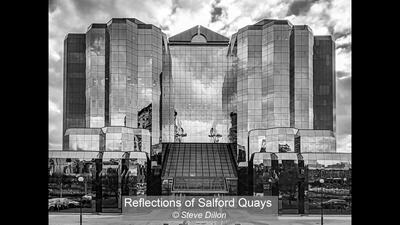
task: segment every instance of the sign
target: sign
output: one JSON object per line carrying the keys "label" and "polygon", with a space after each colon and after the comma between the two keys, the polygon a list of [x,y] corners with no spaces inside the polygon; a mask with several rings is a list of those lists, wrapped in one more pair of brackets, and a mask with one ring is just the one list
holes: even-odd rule
{"label": "sign", "polygon": [[162,222],[183,221],[221,221],[233,223],[240,222],[251,222],[258,223],[276,219],[278,214],[278,196],[123,196],[122,201],[122,214],[133,221],[158,221]]}

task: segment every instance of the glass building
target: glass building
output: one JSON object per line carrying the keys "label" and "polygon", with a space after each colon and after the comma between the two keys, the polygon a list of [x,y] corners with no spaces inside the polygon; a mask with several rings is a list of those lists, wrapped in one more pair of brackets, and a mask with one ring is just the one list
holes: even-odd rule
{"label": "glass building", "polygon": [[[122,18],[110,20],[107,24],[92,24],[85,35],[67,37],[65,41],[66,57],[75,53],[76,49],[70,49],[68,44],[72,40],[81,43],[79,56],[86,59],[85,80],[83,78],[83,68],[79,66],[81,79],[72,81],[68,80],[72,73],[65,65],[64,104],[67,104],[64,118],[64,134],[69,127],[81,127],[84,120],[87,128],[98,128],[118,126],[149,130],[151,137],[151,145],[174,142],[187,142],[236,143],[238,161],[247,161],[252,152],[257,152],[260,139],[268,133],[267,129],[283,129],[277,133],[288,134],[283,140],[292,139],[293,134],[286,133],[291,129],[331,130],[335,136],[335,101],[334,42],[330,36],[314,36],[312,30],[306,25],[294,25],[286,20],[273,20],[265,19],[255,24],[243,27],[229,39],[202,26],[196,26],[169,38],[158,28],[150,24],[145,24],[137,19]],[[86,105],[85,120],[81,119],[73,125],[70,118],[83,118],[82,105]],[[83,38],[86,42],[85,58],[82,49]],[[74,59],[66,58],[66,65],[72,64]],[[77,107],[81,111],[67,109]],[[86,103],[82,102],[83,95]]]}
{"label": "glass building", "polygon": [[324,129],[336,132],[336,90],[335,59],[335,43],[331,36],[314,36],[314,50],[313,61],[314,65],[313,70],[314,102],[313,100],[314,114],[314,129]]}
{"label": "glass building", "polygon": [[106,31],[106,24],[92,24],[88,29],[86,36],[86,87],[85,91],[86,101],[86,128],[100,128],[105,126],[105,101],[106,77],[105,73],[106,69],[105,62],[106,51],[105,47]]}
{"label": "glass building", "polygon": [[[85,72],[86,62],[85,54],[86,48],[86,38],[85,34],[69,34],[65,37],[64,44],[64,60],[63,71],[64,75],[63,86],[63,135],[68,128],[86,128],[86,118],[85,114],[86,110],[86,101],[84,93],[86,86],[86,76]],[[68,143],[64,139],[62,143]],[[64,150],[68,146],[63,146]]]}
{"label": "glass building", "polygon": [[90,128],[92,129],[84,128],[70,128],[65,132],[64,137],[64,145],[65,149],[79,151],[79,150],[90,151],[105,151],[105,134],[101,128]]}
{"label": "glass building", "polygon": [[[95,197],[89,208],[97,212],[120,208],[121,195],[280,195],[280,213],[314,213],[318,207],[315,198],[322,189],[328,193],[325,206],[337,208],[346,214],[351,208],[351,185],[351,154],[336,153],[335,122],[335,43],[331,36],[314,36],[311,28],[306,25],[293,25],[290,21],[265,19],[240,29],[229,38],[201,26],[196,26],[168,38],[158,27],[132,18],[113,18],[107,23],[90,25],[84,34],[68,34],[64,41],[64,94],[63,151],[49,151],[49,171],[70,166],[75,160],[84,169],[73,169],[75,176],[86,173],[90,184],[86,184],[84,192]],[[71,177],[67,187],[49,172],[51,195],[53,199],[65,190],[74,191],[76,185]],[[317,175],[328,179],[330,183],[323,187],[318,187],[314,180]],[[343,184],[345,188],[338,195],[333,189]],[[62,177],[69,177],[63,168]],[[130,178],[127,171],[137,175]]]}
{"label": "glass building", "polygon": [[229,143],[228,139],[229,113],[223,109],[223,92],[224,78],[227,72],[227,60],[226,56],[229,39],[210,30],[201,26],[195,26],[195,27],[169,38],[169,46],[171,58],[172,74],[172,88],[173,93],[171,97],[175,103],[174,107],[176,114],[176,125],[178,129],[183,131],[186,135],[179,140],[182,142],[218,142]]}
{"label": "glass building", "polygon": [[261,138],[268,129],[283,129],[278,133],[290,135],[280,139],[285,140],[292,138],[293,134],[289,132],[290,128],[301,129],[314,129],[313,96],[313,55],[314,37],[311,29],[306,25],[292,25],[288,20],[271,20],[265,19],[253,25],[246,26],[233,35],[230,44],[232,49],[231,54],[234,58],[237,75],[237,110],[238,122],[237,145],[247,148],[246,158],[260,148],[253,148],[258,145]]}
{"label": "glass building", "polygon": [[[150,24],[146,24],[136,19],[119,18],[121,19],[111,19],[107,24],[93,24],[89,26],[86,34],[68,34],[65,40],[64,91],[64,122],[63,135],[69,135],[65,132],[70,128],[82,128],[91,129],[111,127],[141,128],[151,132],[151,145],[159,144],[161,137],[161,129],[162,125],[160,117],[161,107],[161,85],[163,62],[166,50],[166,35],[162,33],[160,29]],[[64,150],[69,150],[69,140],[64,137]]]}

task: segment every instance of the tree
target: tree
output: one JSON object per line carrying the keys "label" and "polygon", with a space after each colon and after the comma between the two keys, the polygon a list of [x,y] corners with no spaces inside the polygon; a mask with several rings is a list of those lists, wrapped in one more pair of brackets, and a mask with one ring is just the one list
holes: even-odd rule
{"label": "tree", "polygon": [[52,176],[54,179],[57,185],[58,184],[60,188],[60,198],[62,198],[62,187],[65,180],[65,174],[61,172],[54,172],[52,175]]}
{"label": "tree", "polygon": [[284,167],[284,168],[279,174],[279,188],[283,193],[287,193],[289,196],[288,201],[289,199],[289,204],[291,204],[291,200],[294,198],[296,192],[298,180],[298,169],[293,165],[289,164]]}
{"label": "tree", "polygon": [[118,174],[116,169],[112,168],[108,168],[105,177],[105,185],[107,189],[106,189],[108,193],[110,193],[115,194],[115,195],[118,202]]}
{"label": "tree", "polygon": [[237,141],[237,113],[232,112],[230,113],[231,123],[231,128],[229,129],[229,133],[228,137],[230,142],[232,143],[236,143]]}

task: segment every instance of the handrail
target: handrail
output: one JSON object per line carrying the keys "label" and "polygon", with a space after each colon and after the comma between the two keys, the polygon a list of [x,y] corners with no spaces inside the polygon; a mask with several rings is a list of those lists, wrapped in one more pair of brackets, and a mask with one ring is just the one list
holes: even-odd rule
{"label": "handrail", "polygon": [[165,153],[164,157],[162,161],[161,172],[161,176],[162,178],[165,174],[165,168],[167,160],[167,159],[169,156],[170,147],[170,143],[166,143],[165,152]]}
{"label": "handrail", "polygon": [[236,160],[233,154],[233,151],[231,147],[231,144],[228,144],[226,145],[229,152],[228,154],[229,154],[234,165],[234,172],[236,176],[237,178],[238,176],[237,172],[238,168],[238,165]]}

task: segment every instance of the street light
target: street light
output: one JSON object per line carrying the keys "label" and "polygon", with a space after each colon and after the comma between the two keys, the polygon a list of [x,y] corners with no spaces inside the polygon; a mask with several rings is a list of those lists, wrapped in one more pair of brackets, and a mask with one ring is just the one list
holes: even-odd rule
{"label": "street light", "polygon": [[[83,198],[81,195],[80,204],[80,225],[82,225],[82,204]],[[83,183],[85,179],[84,178],[83,176],[79,176],[78,179],[79,182]]]}
{"label": "street light", "polygon": [[321,178],[319,181],[321,185],[321,225],[323,225],[323,190],[322,186],[324,182],[324,179]]}

